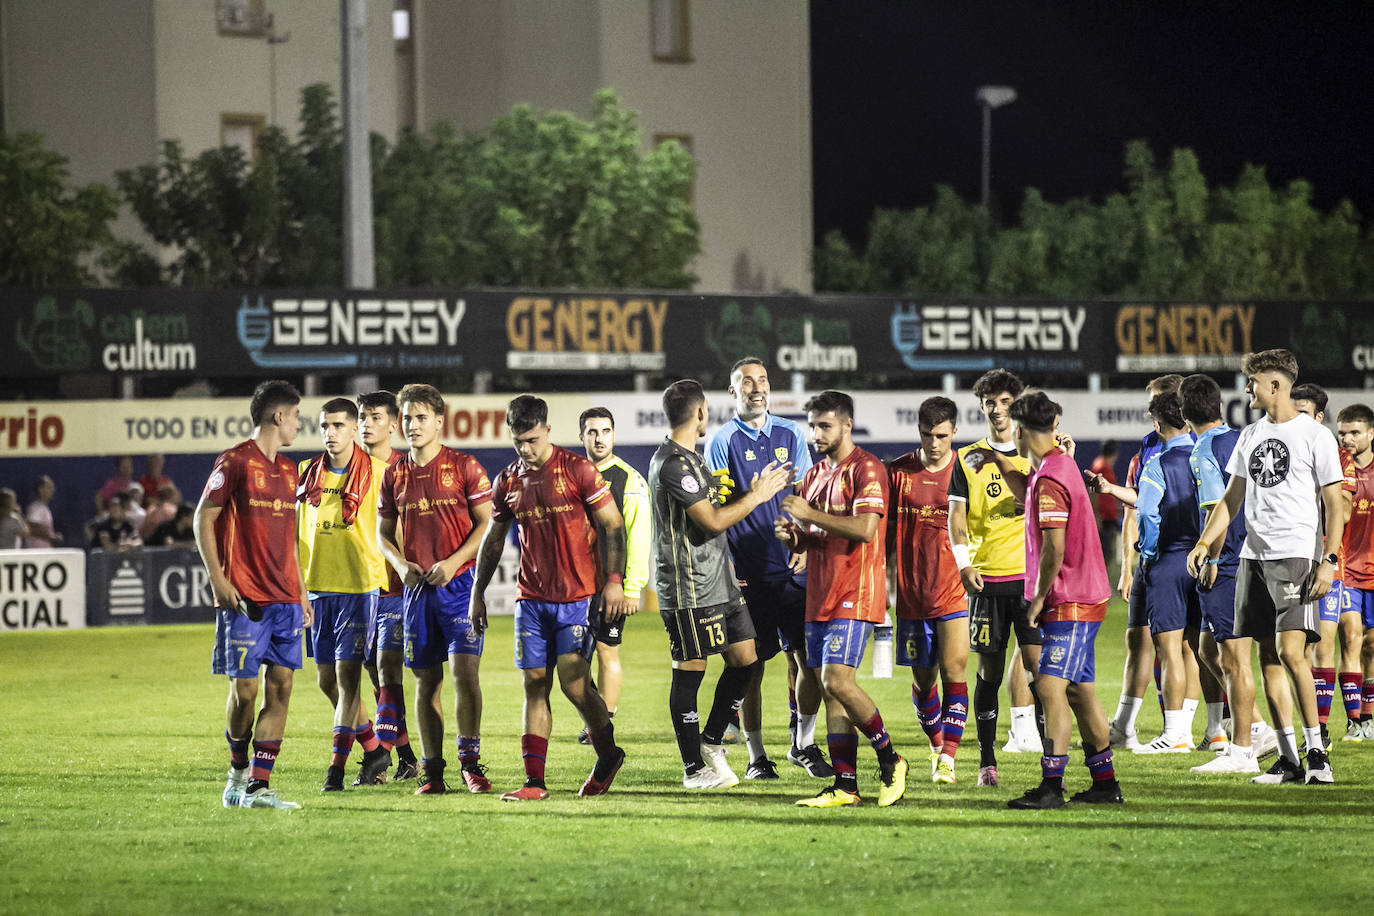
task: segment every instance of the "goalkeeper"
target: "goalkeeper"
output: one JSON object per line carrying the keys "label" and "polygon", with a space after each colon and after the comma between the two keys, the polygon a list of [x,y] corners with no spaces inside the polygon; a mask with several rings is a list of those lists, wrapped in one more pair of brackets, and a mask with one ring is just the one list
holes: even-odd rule
{"label": "goalkeeper", "polygon": [[[758,505],[749,515],[727,531],[731,558],[756,631],[756,652],[763,663],[783,650],[787,657],[792,743],[786,758],[815,778],[829,778],[833,772],[815,742],[815,730],[822,695],[818,670],[805,669],[805,554],[793,555],[774,535],[773,529],[785,491]],[[801,425],[770,413],[770,389],[766,367],[759,358],[745,357],[732,366],[728,391],[734,401],[735,415],[710,437],[705,458],[713,471],[731,485],[736,498],[748,490],[748,482],[771,462],[791,462],[796,480],[813,464]],[[740,719],[750,758],[746,779],[778,779],[777,768],[766,752],[762,737],[761,685],[765,665],[759,664],[740,710]]]}

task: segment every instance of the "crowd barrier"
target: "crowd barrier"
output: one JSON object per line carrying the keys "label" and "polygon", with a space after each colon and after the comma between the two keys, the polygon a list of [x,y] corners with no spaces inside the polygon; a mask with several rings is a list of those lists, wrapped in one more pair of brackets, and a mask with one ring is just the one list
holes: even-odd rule
{"label": "crowd barrier", "polygon": [[[213,622],[214,611],[208,574],[194,547],[136,548],[127,551],[37,550],[0,550],[0,632],[78,629],[89,627]],[[513,614],[519,551],[512,547],[507,550],[487,592],[489,614]]]}

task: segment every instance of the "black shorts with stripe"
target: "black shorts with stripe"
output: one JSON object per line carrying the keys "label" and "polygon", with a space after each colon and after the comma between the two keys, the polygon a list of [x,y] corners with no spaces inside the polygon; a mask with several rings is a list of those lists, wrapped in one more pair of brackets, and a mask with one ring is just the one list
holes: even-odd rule
{"label": "black shorts with stripe", "polygon": [[1024,584],[1022,580],[985,582],[982,592],[969,594],[970,651],[982,654],[995,654],[1006,650],[1010,636],[1014,631],[1019,645],[1042,645],[1042,635],[1039,628],[1030,626],[1027,619],[1029,606],[1023,595]]}
{"label": "black shorts with stripe", "polygon": [[728,645],[755,638],[755,629],[743,596],[738,596],[728,602],[703,608],[687,608],[664,610],[660,612],[669,638],[671,659],[678,662],[703,659],[723,652]]}

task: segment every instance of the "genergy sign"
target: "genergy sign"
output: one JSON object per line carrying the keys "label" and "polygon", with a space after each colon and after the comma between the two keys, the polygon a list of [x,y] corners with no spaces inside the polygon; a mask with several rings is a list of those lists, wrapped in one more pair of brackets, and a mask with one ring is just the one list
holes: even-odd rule
{"label": "genergy sign", "polygon": [[664,332],[669,302],[662,298],[593,296],[543,297],[514,297],[506,309],[507,369],[568,371],[577,370],[659,371],[665,367]]}
{"label": "genergy sign", "polygon": [[1253,305],[1128,304],[1120,307],[1116,315],[1117,372],[1185,372],[1239,370],[1240,358],[1250,351],[1256,311]]}

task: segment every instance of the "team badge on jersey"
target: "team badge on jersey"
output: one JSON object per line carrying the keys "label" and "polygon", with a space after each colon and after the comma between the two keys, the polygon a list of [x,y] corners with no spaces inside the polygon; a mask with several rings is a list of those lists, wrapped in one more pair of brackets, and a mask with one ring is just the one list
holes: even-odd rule
{"label": "team badge on jersey", "polygon": [[453,488],[455,485],[455,478],[452,468],[445,467],[442,471],[440,481],[443,488]]}
{"label": "team badge on jersey", "polygon": [[254,469],[254,484],[259,489],[266,489],[267,485],[265,472],[260,469]]}
{"label": "team badge on jersey", "polygon": [[837,653],[841,650],[843,641],[841,636],[837,635],[832,635],[829,640],[829,649],[831,653]]}
{"label": "team badge on jersey", "polygon": [[787,448],[782,446],[779,446],[774,449],[775,458],[780,462],[787,462],[789,455]]}
{"label": "team badge on jersey", "polygon": [[1284,481],[1288,475],[1290,460],[1289,450],[1282,440],[1270,438],[1259,444],[1251,453],[1247,468],[1252,479],[1262,487],[1270,488]]}
{"label": "team badge on jersey", "polygon": [[700,491],[700,484],[693,475],[684,475],[680,485],[684,491],[690,494],[694,494]]}
{"label": "team badge on jersey", "polygon": [[1055,646],[1050,651],[1050,658],[1052,663],[1057,664],[1062,663],[1066,655],[1066,650],[1060,646]]}
{"label": "team badge on jersey", "polygon": [[744,456],[746,461],[753,461],[757,460],[756,455],[752,449],[746,449]]}

